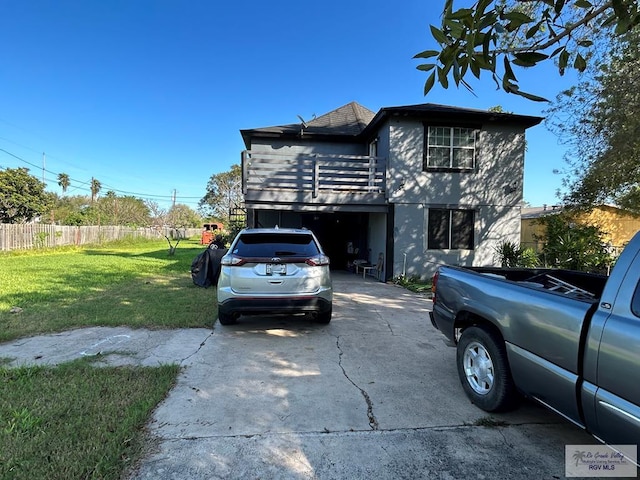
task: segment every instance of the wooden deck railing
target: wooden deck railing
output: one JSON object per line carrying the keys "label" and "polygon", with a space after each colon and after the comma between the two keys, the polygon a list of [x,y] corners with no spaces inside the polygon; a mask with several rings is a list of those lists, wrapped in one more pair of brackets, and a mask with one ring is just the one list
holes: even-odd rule
{"label": "wooden deck railing", "polygon": [[243,192],[246,196],[248,191],[262,190],[280,190],[302,192],[311,192],[314,198],[323,192],[329,192],[349,194],[385,194],[385,172],[386,166],[384,158],[352,155],[304,154],[286,155],[275,153],[244,151],[242,155],[243,181]]}

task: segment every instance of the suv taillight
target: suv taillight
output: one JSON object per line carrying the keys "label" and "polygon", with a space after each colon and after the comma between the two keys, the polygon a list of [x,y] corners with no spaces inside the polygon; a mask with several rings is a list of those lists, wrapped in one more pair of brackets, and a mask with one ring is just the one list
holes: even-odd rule
{"label": "suv taillight", "polygon": [[240,266],[246,263],[246,259],[232,255],[226,255],[222,257],[220,261],[221,265],[230,266]]}
{"label": "suv taillight", "polygon": [[312,257],[305,260],[305,263],[311,266],[322,266],[329,265],[330,261],[329,259],[330,258],[325,255],[319,255]]}

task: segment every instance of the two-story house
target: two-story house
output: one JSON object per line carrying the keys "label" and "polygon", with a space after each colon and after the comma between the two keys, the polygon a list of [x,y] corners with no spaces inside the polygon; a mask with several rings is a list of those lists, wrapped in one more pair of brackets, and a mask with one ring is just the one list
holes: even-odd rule
{"label": "two-story house", "polygon": [[519,242],[525,147],[525,130],[539,123],[543,118],[430,104],[386,107],[375,113],[353,102],[307,122],[240,131],[247,149],[242,154],[243,189],[248,227],[307,227],[316,233],[330,258],[334,268],[345,268],[354,257],[376,262],[383,257],[383,276],[387,280],[400,275],[429,277],[439,264],[492,265],[495,259],[495,246],[503,240]]}

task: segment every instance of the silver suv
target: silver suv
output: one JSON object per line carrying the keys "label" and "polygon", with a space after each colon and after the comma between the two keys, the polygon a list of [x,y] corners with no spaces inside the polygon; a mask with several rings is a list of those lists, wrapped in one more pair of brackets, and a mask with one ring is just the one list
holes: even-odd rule
{"label": "silver suv", "polygon": [[329,323],[332,315],[332,286],[329,267],[329,259],[324,253],[316,237],[309,229],[283,229],[275,228],[244,229],[236,236],[227,253],[221,260],[221,271],[217,285],[218,319],[223,326],[235,323],[240,315],[252,314],[311,313],[319,323]]}

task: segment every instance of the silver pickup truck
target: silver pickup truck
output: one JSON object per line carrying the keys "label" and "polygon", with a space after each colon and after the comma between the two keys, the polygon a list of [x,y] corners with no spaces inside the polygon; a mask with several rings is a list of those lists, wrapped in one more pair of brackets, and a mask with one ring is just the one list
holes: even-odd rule
{"label": "silver pickup truck", "polygon": [[439,267],[434,277],[434,308],[430,315],[432,324],[457,346],[457,369],[464,391],[474,404],[488,412],[503,411],[515,407],[521,394],[535,400],[583,428],[601,441],[611,444],[640,444],[640,231],[621,253],[609,277],[563,270]]}

